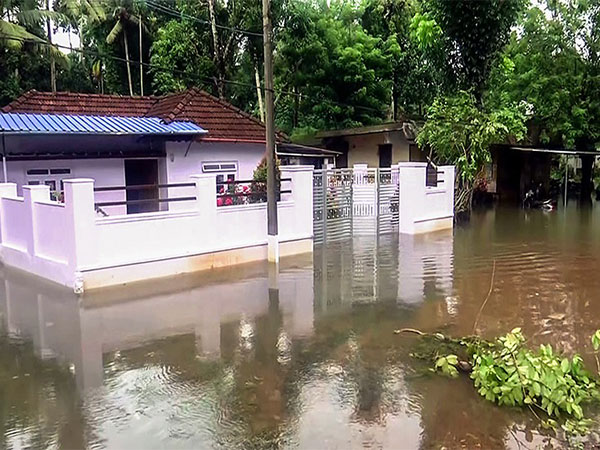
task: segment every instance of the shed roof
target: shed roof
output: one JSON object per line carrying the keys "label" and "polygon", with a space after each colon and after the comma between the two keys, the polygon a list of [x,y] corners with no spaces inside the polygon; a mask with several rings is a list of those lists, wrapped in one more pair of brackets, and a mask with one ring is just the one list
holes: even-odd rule
{"label": "shed roof", "polygon": [[110,116],[78,115],[37,113],[0,113],[0,132],[7,134],[75,135],[123,135],[188,136],[205,134],[206,131],[194,123],[187,121],[175,121],[168,123],[157,117],[132,117]]}
{"label": "shed roof", "polygon": [[404,121],[398,121],[396,122],[392,122],[374,125],[342,129],[321,131],[316,133],[315,137],[321,139],[325,138],[351,136],[398,131],[405,132],[406,127],[410,125],[410,122]]}

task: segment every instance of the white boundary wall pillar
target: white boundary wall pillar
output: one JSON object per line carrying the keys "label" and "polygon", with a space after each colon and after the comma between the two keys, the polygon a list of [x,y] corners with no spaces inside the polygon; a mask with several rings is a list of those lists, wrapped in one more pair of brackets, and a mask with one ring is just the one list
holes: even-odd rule
{"label": "white boundary wall pillar", "polygon": [[430,187],[426,186],[426,179],[427,163],[408,162],[399,164],[399,234],[417,234],[453,228],[454,218],[454,166],[438,166],[438,185]]}
{"label": "white boundary wall pillar", "polygon": [[280,168],[281,178],[290,178],[292,182],[282,182],[281,190],[288,190],[288,183],[291,183],[291,194],[282,194],[281,199],[282,202],[289,201],[293,201],[293,221],[291,224],[284,215],[284,208],[278,208],[279,231],[279,242],[295,239],[303,239],[312,238],[313,232],[313,166],[303,165],[296,166],[283,166]]}
{"label": "white boundary wall pillar", "polygon": [[67,215],[67,227],[66,234],[71,236],[71,240],[65,240],[65,245],[70,245],[68,262],[69,268],[74,275],[73,286],[76,293],[83,290],[83,281],[80,273],[82,269],[93,266],[96,261],[96,240],[94,235],[95,227],[94,190],[94,180],[85,178],[64,180],[64,187],[65,207]]}
{"label": "white boundary wall pillar", "polygon": [[197,226],[202,232],[203,239],[209,242],[213,241],[219,238],[219,233],[217,217],[216,174],[197,174],[190,177],[195,184],[196,207],[199,213]]}
{"label": "white boundary wall pillar", "polygon": [[[5,197],[13,198],[17,197],[17,183],[0,183],[0,198]],[[3,204],[0,200],[0,244],[6,241],[4,237],[5,233],[5,213],[3,209]]]}
{"label": "white boundary wall pillar", "polygon": [[50,201],[50,193],[49,186],[43,185],[25,185],[23,188],[23,196],[25,207],[22,224],[21,225],[27,229],[26,235],[27,237],[27,252],[31,258],[35,257],[38,244],[36,241],[39,234],[39,227],[44,225],[38,223],[38,220],[36,216],[34,203],[37,202]]}
{"label": "white boundary wall pillar", "polygon": [[414,163],[399,163],[399,232],[402,234],[415,234],[415,222],[423,213],[426,179],[426,163],[412,162]]}

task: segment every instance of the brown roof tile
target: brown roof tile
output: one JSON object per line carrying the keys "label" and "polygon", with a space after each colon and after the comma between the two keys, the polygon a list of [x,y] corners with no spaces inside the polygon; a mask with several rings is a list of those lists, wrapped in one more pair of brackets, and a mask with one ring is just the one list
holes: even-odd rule
{"label": "brown roof tile", "polygon": [[[232,105],[196,88],[192,88],[186,91],[161,97],[131,97],[96,94],[83,94],[64,92],[54,93],[40,92],[33,90],[26,93],[2,109],[5,112],[107,115],[116,116],[150,116],[161,117],[167,122],[175,120],[190,120],[209,131],[206,140],[219,140],[265,142],[265,127],[259,120]],[[278,140],[287,142],[287,136],[278,133]]]}
{"label": "brown roof tile", "polygon": [[1,109],[5,112],[44,113],[67,114],[84,114],[110,116],[143,116],[157,99],[153,97],[127,97],[114,95],[84,94],[65,92],[54,93],[42,92],[31,90]]}

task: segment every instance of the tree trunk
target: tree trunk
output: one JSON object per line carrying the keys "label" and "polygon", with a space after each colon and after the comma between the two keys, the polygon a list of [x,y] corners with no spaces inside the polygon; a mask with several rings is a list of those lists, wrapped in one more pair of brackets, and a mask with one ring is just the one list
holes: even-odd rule
{"label": "tree trunk", "polygon": [[299,98],[298,89],[295,85],[293,89],[294,93],[294,99],[293,120],[293,126],[294,128],[298,127],[299,119]]}
{"label": "tree trunk", "polygon": [[132,81],[130,65],[129,52],[128,45],[128,41],[125,27],[123,27],[123,35],[125,52],[126,60],[126,64],[128,79],[128,84],[130,96],[134,97],[133,96],[133,92]]}
{"label": "tree trunk", "polygon": [[263,100],[262,92],[260,82],[260,77],[258,64],[259,63],[255,62],[255,76],[256,90],[257,94],[260,117],[261,121],[264,122],[265,120]]}
{"label": "tree trunk", "polygon": [[593,191],[593,169],[595,157],[592,155],[587,154],[580,156],[582,164],[581,177],[581,184],[580,197],[582,201],[588,201],[591,199],[591,195]]}
{"label": "tree trunk", "polygon": [[209,11],[209,15],[211,26],[211,32],[213,40],[213,60],[217,69],[218,75],[215,81],[219,98],[223,100],[225,96],[224,93],[223,68],[223,61],[221,53],[220,43],[216,25],[215,6],[215,0],[208,0]]}
{"label": "tree trunk", "polygon": [[[54,94],[56,91],[56,64],[54,55],[52,51],[52,46],[49,48],[50,60],[50,78],[51,90]],[[48,42],[52,45],[52,32],[51,21],[48,17],[46,21],[47,29],[47,34]],[[51,5],[50,0],[46,0],[46,7],[48,11],[50,11]]]}
{"label": "tree trunk", "polygon": [[472,208],[472,203],[474,187],[472,182],[462,180],[459,173],[456,174],[455,189],[455,199],[454,203],[455,215],[458,219],[469,216]]}
{"label": "tree trunk", "polygon": [[143,69],[143,63],[142,56],[143,52],[142,31],[142,25],[141,14],[138,19],[139,29],[139,59],[140,81],[140,95],[144,97]]}
{"label": "tree trunk", "polygon": [[398,87],[396,81],[396,75],[395,70],[393,75],[392,82],[392,119],[394,122],[398,120],[398,98],[399,96],[398,91]]}

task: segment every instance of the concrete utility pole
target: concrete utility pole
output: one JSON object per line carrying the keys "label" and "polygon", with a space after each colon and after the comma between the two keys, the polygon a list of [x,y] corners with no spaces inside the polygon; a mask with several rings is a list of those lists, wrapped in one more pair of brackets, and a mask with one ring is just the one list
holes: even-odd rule
{"label": "concrete utility pole", "polygon": [[270,5],[270,0],[262,0],[263,14],[264,67],[265,103],[266,150],[267,168],[267,209],[268,231],[268,262],[279,263],[279,258],[278,227],[276,189],[276,174],[274,116],[273,77],[272,44],[272,29]]}

